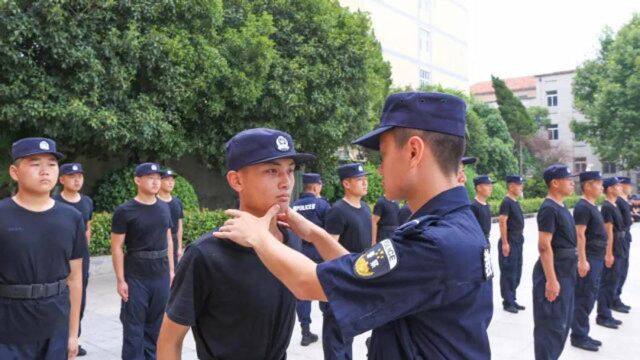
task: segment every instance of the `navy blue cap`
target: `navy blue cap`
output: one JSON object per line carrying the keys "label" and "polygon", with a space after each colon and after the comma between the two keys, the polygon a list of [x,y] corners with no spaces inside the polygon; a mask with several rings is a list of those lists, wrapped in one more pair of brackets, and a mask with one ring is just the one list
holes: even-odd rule
{"label": "navy blue cap", "polygon": [[353,144],[376,150],[379,150],[379,138],[381,134],[395,127],[408,128],[434,132],[461,137],[465,137],[466,111],[466,103],[458,97],[448,94],[424,92],[406,92],[389,95],[386,99],[380,123],[373,131],[354,141]]}
{"label": "navy blue cap", "polygon": [[253,128],[241,132],[232,137],[225,145],[227,166],[229,170],[237,170],[246,166],[284,158],[291,158],[297,163],[310,161],[315,159],[314,155],[295,152],[294,143],[290,135],[282,131],[265,128]]}
{"label": "navy blue cap", "polygon": [[365,176],[369,174],[364,169],[363,164],[359,163],[353,163],[349,164],[341,165],[338,169],[338,174],[341,181],[347,178],[358,177]]}
{"label": "navy blue cap", "polygon": [[577,175],[573,175],[567,165],[561,164],[554,164],[546,168],[543,174],[543,178],[545,182],[548,182],[555,179],[559,179],[573,177]]}
{"label": "navy blue cap", "polygon": [[470,157],[466,156],[461,158],[461,163],[464,165],[469,165],[474,164],[476,163],[478,159],[475,157]]}
{"label": "navy blue cap", "polygon": [[159,173],[161,174],[161,178],[172,177],[176,178],[178,175],[176,172],[170,169],[164,169]]}
{"label": "navy blue cap", "polygon": [[316,173],[307,173],[303,174],[302,179],[303,184],[322,184],[322,180],[320,175]]}
{"label": "navy blue cap", "polygon": [[474,185],[487,184],[491,184],[496,183],[487,175],[479,175],[481,176],[477,176],[473,179]]}
{"label": "navy blue cap", "polygon": [[629,177],[623,176],[619,176],[621,177],[618,177],[620,181],[620,183],[625,184],[631,184],[631,178]]}
{"label": "navy blue cap", "polygon": [[136,166],[135,171],[135,176],[138,177],[156,173],[161,175],[161,169],[160,165],[156,163],[146,162],[147,163],[142,163]]}
{"label": "navy blue cap", "polygon": [[594,180],[602,180],[601,172],[597,171],[585,171],[581,173],[580,172],[579,177],[580,181],[583,182]]}
{"label": "navy blue cap", "polygon": [[621,179],[620,179],[617,177],[608,177],[610,178],[605,178],[603,181],[603,185],[604,189],[607,189],[608,187],[616,185],[621,183]]}
{"label": "navy blue cap", "polygon": [[82,166],[80,163],[68,163],[61,165],[59,169],[59,174],[62,175],[69,175],[79,173],[84,173]]}
{"label": "navy blue cap", "polygon": [[61,153],[57,152],[56,143],[52,139],[37,137],[32,138],[24,138],[17,141],[12,144],[12,157],[13,161],[28,156],[40,154],[52,154],[59,160],[65,156]]}
{"label": "navy blue cap", "polygon": [[524,178],[522,176],[518,175],[507,175],[505,179],[507,184],[512,183],[521,184],[524,182]]}

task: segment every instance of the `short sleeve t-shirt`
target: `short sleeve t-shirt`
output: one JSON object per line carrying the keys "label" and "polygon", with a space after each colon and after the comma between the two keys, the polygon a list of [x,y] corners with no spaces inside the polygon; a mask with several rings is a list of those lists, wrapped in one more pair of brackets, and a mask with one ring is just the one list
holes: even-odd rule
{"label": "short sleeve t-shirt", "polygon": [[[171,201],[165,202],[169,208],[172,221],[171,233],[176,236],[179,226],[179,220],[184,218],[184,214],[183,205],[180,199],[173,195]],[[159,200],[164,202],[164,200],[160,199]]]}
{"label": "short sleeve t-shirt", "polygon": [[[125,234],[124,242],[127,253],[138,251],[157,251],[167,249],[167,230],[171,228],[172,222],[169,207],[165,202],[158,200],[152,205],[143,204],[133,199],[117,207],[113,215],[112,222],[112,234]],[[140,278],[156,278],[168,275],[168,257],[157,259],[145,259],[125,256],[125,275]]]}
{"label": "short sleeve t-shirt", "polygon": [[[56,201],[51,209],[40,212],[33,212],[22,207],[9,198],[0,201],[0,284],[19,284],[24,285],[53,283],[68,277],[70,270],[69,260],[81,259],[86,252],[85,225],[81,214],[74,208]],[[38,299],[16,299],[0,298],[0,318],[4,322],[0,329],[0,343],[11,343],[46,339],[67,326],[69,311],[69,291],[65,290],[61,295]]]}
{"label": "short sleeve t-shirt", "polygon": [[[242,247],[230,241],[215,238],[209,232],[186,248],[185,253],[178,265],[166,311],[169,318],[179,324],[191,327],[196,343],[198,359],[257,359],[285,359],[295,320],[296,298],[262,263],[253,249]],[[284,236],[283,243],[296,250],[300,251],[301,241],[292,232],[280,229]]]}
{"label": "short sleeve t-shirt", "polygon": [[574,208],[573,214],[576,226],[580,225],[585,226],[586,249],[586,253],[593,256],[604,256],[606,249],[607,235],[602,215],[596,205],[592,204],[584,199],[580,199],[576,204]]}
{"label": "short sleeve t-shirt", "polygon": [[403,224],[407,222],[410,219],[411,215],[411,211],[409,207],[406,204],[399,210],[398,217],[399,224]]}
{"label": "short sleeve t-shirt", "polygon": [[327,215],[325,226],[326,231],[334,235],[339,235],[339,242],[344,248],[350,252],[360,252],[372,245],[372,232],[371,213],[367,204],[362,200],[359,208],[355,208],[342,199],[336,202],[329,211]]}
{"label": "short sleeve t-shirt", "polygon": [[524,227],[524,216],[520,204],[516,201],[507,196],[503,200],[500,206],[499,210],[499,214],[508,217],[507,222],[507,233],[522,234]]}
{"label": "short sleeve t-shirt", "polygon": [[624,231],[624,221],[620,209],[607,200],[605,200],[601,208],[601,211],[605,224],[612,223],[614,228],[614,232],[619,232]]}
{"label": "short sleeve t-shirt", "polygon": [[625,230],[626,231],[628,231],[630,227],[633,223],[633,219],[631,213],[631,205],[624,198],[620,197],[618,197],[616,201],[616,205],[617,205],[620,211],[622,218]]}
{"label": "short sleeve t-shirt", "polygon": [[380,218],[377,225],[379,229],[385,227],[396,227],[399,225],[398,214],[400,209],[398,203],[394,201],[389,200],[382,196],[377,201],[373,209],[373,214],[379,216]]}
{"label": "short sleeve t-shirt", "polygon": [[545,232],[553,234],[552,239],[552,247],[554,250],[561,249],[576,249],[576,232],[574,219],[566,206],[562,206],[547,197],[543,202],[538,212],[537,219],[539,231]]}
{"label": "short sleeve t-shirt", "polygon": [[474,199],[470,206],[472,211],[478,222],[484,234],[488,238],[491,228],[491,212],[489,204],[481,204],[478,200]]}
{"label": "short sleeve t-shirt", "polygon": [[80,194],[81,199],[77,202],[70,202],[63,198],[61,194],[54,196],[55,200],[66,204],[74,208],[79,211],[82,215],[85,222],[86,223],[92,220],[93,213],[94,209],[93,201],[90,197],[83,194]]}

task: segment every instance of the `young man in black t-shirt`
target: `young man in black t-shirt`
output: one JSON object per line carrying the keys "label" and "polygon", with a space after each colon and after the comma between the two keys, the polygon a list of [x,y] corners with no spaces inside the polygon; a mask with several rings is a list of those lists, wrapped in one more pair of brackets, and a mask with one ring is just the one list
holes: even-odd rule
{"label": "young man in black t-shirt", "polygon": [[489,243],[489,239],[491,226],[491,211],[489,203],[488,205],[488,200],[491,195],[494,181],[492,181],[488,175],[482,175],[474,178],[474,184],[476,195],[470,206],[472,211],[485,235],[487,239],[487,243]]}
{"label": "young man in black t-shirt", "polygon": [[611,309],[618,312],[625,313],[630,313],[631,307],[623,303],[620,297],[622,292],[622,288],[626,280],[629,266],[629,252],[631,240],[630,228],[634,221],[632,208],[629,197],[633,189],[630,177],[623,176],[619,177],[622,187],[620,196],[617,198],[616,203],[621,212],[625,229],[625,251],[622,256],[618,258],[620,268],[619,280],[613,305]]}
{"label": "young man in black t-shirt", "polygon": [[604,179],[603,184],[606,198],[601,208],[601,212],[603,217],[607,234],[607,246],[605,258],[605,267],[600,282],[600,287],[598,299],[598,314],[596,318],[596,323],[601,326],[613,329],[617,329],[623,322],[612,317],[611,310],[615,303],[615,299],[623,264],[619,259],[625,256],[628,251],[626,247],[626,237],[623,217],[618,206],[616,205],[616,201],[621,192],[620,180],[614,177]]}
{"label": "young man in black t-shirt", "polygon": [[589,351],[598,351],[598,347],[603,344],[589,336],[589,315],[593,308],[598,294],[600,280],[604,266],[604,259],[607,241],[607,234],[602,216],[595,203],[602,194],[603,188],[603,182],[599,171],[585,171],[580,174],[580,184],[583,196],[575,205],[573,214],[576,225],[578,261],[578,275],[575,293],[575,302],[574,317],[571,328],[571,345]]}
{"label": "young man in black t-shirt", "polygon": [[389,200],[383,195],[377,201],[373,208],[372,223],[372,245],[385,239],[390,239],[397,227],[400,225],[398,217],[400,209],[397,201]]}
{"label": "young man in black t-shirt", "polygon": [[180,199],[176,196],[172,195],[172,192],[175,186],[175,180],[178,175],[171,169],[162,170],[161,177],[161,183],[159,192],[157,197],[168,205],[170,210],[173,225],[171,229],[173,244],[174,266],[177,265],[179,259],[182,255],[183,251],[183,247],[182,243],[183,237],[183,220],[184,216],[183,205]]}
{"label": "young man in black t-shirt", "polygon": [[[86,229],[86,234],[87,250],[83,255],[83,287],[82,300],[80,312],[80,323],[82,320],[86,304],[86,291],[88,283],[90,259],[89,246],[91,238],[91,221],[93,213],[93,201],[90,197],[80,193],[84,182],[84,172],[81,163],[68,163],[60,166],[60,176],[59,181],[63,188],[61,192],[54,197],[54,199],[70,206],[79,211],[82,215]],[[86,351],[79,345],[78,352],[78,356],[82,356],[86,355]],[[80,336],[81,328],[81,322],[80,324],[78,337]]]}
{"label": "young man in black t-shirt", "polygon": [[[142,163],[136,167],[134,181],[138,189],[136,197],[120,205],[113,214],[111,234],[112,243],[111,247],[114,268],[117,281],[117,290],[122,299],[120,318],[123,326],[123,336],[122,359],[153,359],[156,355],[156,344],[166,304],[168,300],[170,283],[174,272],[173,244],[171,236],[172,221],[169,209],[166,203],[156,198],[160,185],[160,166],[155,163]],[[126,255],[123,249],[123,244],[126,248]]]}
{"label": "young man in black t-shirt", "polygon": [[516,298],[516,290],[519,285],[521,279],[523,258],[523,246],[524,238],[523,234],[524,222],[524,217],[518,199],[522,194],[524,179],[518,175],[511,175],[506,177],[508,192],[500,205],[499,214],[500,240],[498,243],[498,253],[500,272],[500,287],[504,310],[511,313],[516,313],[521,310],[525,310],[525,307],[517,303]]}
{"label": "young man in black t-shirt", "polygon": [[48,360],[75,359],[78,349],[79,318],[82,298],[82,258],[86,251],[85,225],[81,214],[71,207],[51,199],[50,192],[55,186],[59,172],[58,161],[63,155],[57,152],[55,142],[45,138],[26,138],[16,141],[12,146],[12,164],[9,169],[10,176],[18,185],[18,190],[14,197],[0,200],[0,315],[3,324],[0,328],[0,359],[31,359]]}
{"label": "young man in black t-shirt", "polygon": [[[177,269],[158,344],[158,360],[180,358],[183,338],[191,327],[195,339],[198,359],[285,360],[295,321],[296,298],[262,263],[254,250],[240,246],[230,241],[217,239],[209,232],[187,247]],[[296,153],[291,135],[277,130],[259,128],[242,131],[226,143],[227,181],[231,188],[238,193],[240,209],[261,217],[276,204],[287,209],[294,186],[294,172],[296,164],[314,159],[313,155]],[[286,228],[280,227],[275,219],[269,223],[270,233],[288,247],[300,252],[301,240]]]}
{"label": "young man in black t-shirt", "polygon": [[[326,231],[330,234],[347,250],[352,253],[360,253],[371,246],[372,236],[371,214],[368,204],[361,199],[367,194],[368,187],[367,172],[365,172],[362,164],[358,163],[341,165],[337,171],[344,190],[344,197],[336,202],[329,211],[325,224]],[[320,307],[323,312],[323,332],[322,336],[324,356],[325,360],[343,360],[352,358],[352,338],[344,339],[332,311],[327,302],[321,302]]]}

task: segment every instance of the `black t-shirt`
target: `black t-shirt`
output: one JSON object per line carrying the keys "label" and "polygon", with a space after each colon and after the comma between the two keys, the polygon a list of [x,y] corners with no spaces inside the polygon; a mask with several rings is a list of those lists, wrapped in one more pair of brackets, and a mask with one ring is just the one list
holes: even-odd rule
{"label": "black t-shirt", "polygon": [[470,206],[472,211],[480,226],[485,236],[487,239],[490,233],[491,225],[491,213],[489,204],[484,204],[480,203],[477,199],[474,199]]}
{"label": "black t-shirt", "polygon": [[552,242],[552,247],[554,250],[559,249],[565,249],[576,248],[576,232],[574,219],[566,206],[562,206],[547,197],[543,202],[538,212],[537,219],[539,231],[553,233]]}
{"label": "black t-shirt", "polygon": [[372,232],[371,213],[367,204],[362,200],[360,208],[355,208],[342,199],[336,202],[329,211],[325,223],[325,228],[328,233],[335,235],[339,235],[339,242],[348,251],[354,253],[363,251],[372,245]]}
{"label": "black t-shirt", "polygon": [[[167,202],[159,198],[158,199],[166,203],[169,208],[172,221],[171,234],[176,235],[177,234],[179,225],[179,220],[184,218],[183,204],[179,198],[173,195],[171,201]],[[174,235],[174,241],[176,240]]]}
{"label": "black t-shirt", "polygon": [[576,225],[582,225],[586,226],[585,232],[586,242],[586,252],[588,255],[599,256],[604,256],[606,249],[607,235],[602,215],[596,205],[592,204],[584,199],[580,199],[576,204],[573,213],[574,219]]}
{"label": "black t-shirt", "polygon": [[616,205],[617,205],[621,213],[625,231],[628,231],[630,227],[633,223],[633,219],[631,215],[631,206],[626,200],[621,197],[618,197],[616,201]]}
{"label": "black t-shirt", "polygon": [[613,223],[613,232],[621,232],[625,230],[623,218],[619,207],[616,206],[607,200],[605,200],[601,208],[601,212],[605,223]]}
{"label": "black t-shirt", "polygon": [[[171,228],[172,222],[168,205],[164,201],[157,200],[153,205],[145,205],[133,199],[120,205],[113,214],[111,231],[115,234],[125,234],[125,247],[127,252],[142,251],[155,251],[167,249],[167,230]],[[125,275],[140,278],[158,278],[168,274],[168,258],[164,257],[159,259],[144,259],[125,256]]]}
{"label": "black t-shirt", "polygon": [[83,194],[80,194],[81,199],[77,202],[70,202],[63,198],[61,194],[59,194],[54,196],[55,201],[59,201],[71,206],[77,210],[82,214],[85,224],[91,220],[93,215],[94,208],[93,201],[90,197]]}
{"label": "black t-shirt", "polygon": [[385,227],[396,227],[400,225],[398,220],[399,206],[397,202],[391,201],[382,196],[377,201],[373,209],[373,214],[374,214],[380,217],[377,225],[378,229]]}
{"label": "black t-shirt", "polygon": [[[76,209],[56,201],[51,209],[41,212],[33,212],[18,205],[10,197],[0,201],[0,284],[38,284],[51,283],[67,278],[70,272],[69,260],[80,259],[86,251],[85,226],[82,216]],[[48,338],[68,325],[69,306],[69,291],[65,290],[61,295],[38,299],[18,299],[0,298],[0,318],[2,322],[0,329],[0,343],[31,342]]]}
{"label": "black t-shirt", "polygon": [[507,222],[507,233],[522,234],[524,227],[524,216],[521,208],[519,202],[514,200],[507,196],[503,200],[500,206],[499,210],[499,214],[504,215],[508,217]]}
{"label": "black t-shirt", "polygon": [[[264,266],[253,249],[242,247],[230,241],[217,239],[208,233],[187,247],[184,255],[178,265],[166,311],[169,318],[179,324],[191,327],[195,339],[198,358],[202,360],[217,359],[267,359],[280,360],[286,358],[286,353],[294,326],[296,300],[292,293]],[[285,245],[299,251],[302,241],[291,232],[282,229]]]}
{"label": "black t-shirt", "polygon": [[410,208],[405,204],[399,211],[398,216],[398,220],[399,224],[403,224],[407,222],[410,218],[412,214]]}

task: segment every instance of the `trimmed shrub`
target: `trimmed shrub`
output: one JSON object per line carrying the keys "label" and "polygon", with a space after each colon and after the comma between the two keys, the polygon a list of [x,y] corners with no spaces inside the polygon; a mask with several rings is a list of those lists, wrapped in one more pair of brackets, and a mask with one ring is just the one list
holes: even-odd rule
{"label": "trimmed shrub", "polygon": [[[136,186],[133,180],[134,176],[134,167],[127,167],[115,171],[106,175],[98,182],[96,192],[94,196],[95,207],[96,211],[114,212],[115,208],[126,201],[135,197],[137,190]],[[192,185],[183,177],[177,177],[173,194],[180,198],[185,209],[198,209],[198,198]]]}
{"label": "trimmed shrub", "polygon": [[380,175],[376,166],[372,164],[364,164],[365,171],[369,173],[368,178],[368,194],[362,199],[366,202],[371,206],[375,205],[377,199],[383,195],[384,191],[382,181],[382,176]]}

